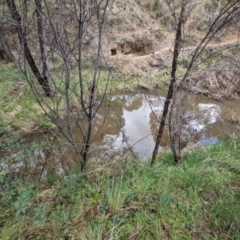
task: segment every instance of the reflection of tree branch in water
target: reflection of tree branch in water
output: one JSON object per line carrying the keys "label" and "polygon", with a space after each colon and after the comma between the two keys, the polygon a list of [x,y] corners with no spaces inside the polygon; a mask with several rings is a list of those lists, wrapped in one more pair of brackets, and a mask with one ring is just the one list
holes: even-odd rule
{"label": "reflection of tree branch in water", "polygon": [[150,132],[149,134],[139,140],[129,147],[133,147],[138,143],[145,139],[152,134]]}
{"label": "reflection of tree branch in water", "polygon": [[123,136],[122,143],[123,146],[124,142],[128,143],[127,142],[128,138],[126,136],[124,131],[122,131]]}
{"label": "reflection of tree branch in water", "polygon": [[[126,152],[123,153],[121,157],[123,157],[124,153],[125,155],[127,151],[131,151],[132,154],[135,159],[137,158],[137,154],[133,151],[132,147],[140,141],[143,139],[140,140],[136,143],[131,146],[132,145],[129,145],[128,141],[128,137],[125,133],[124,129],[122,129],[122,123],[121,126],[120,132],[121,132],[123,136],[122,137],[122,146],[125,142],[127,146],[127,148]],[[115,122],[113,118],[111,117],[112,120],[115,125],[119,127],[119,124]],[[120,119],[121,117],[114,108],[113,109],[115,112],[119,117]],[[118,136],[116,135],[115,139],[117,139]],[[145,138],[144,136],[143,140]]]}
{"label": "reflection of tree branch in water", "polygon": [[[128,146],[127,145],[127,149],[125,153],[128,151],[132,151],[130,152],[132,153],[134,158],[135,158],[135,159],[139,156],[134,152],[133,147],[140,142],[145,139],[152,134],[150,132],[149,134],[139,140],[133,144],[131,145],[128,144],[126,140],[125,141]],[[123,131],[123,137],[127,137],[126,136]],[[124,143],[124,140],[123,141]]]}
{"label": "reflection of tree branch in water", "polygon": [[151,100],[149,100],[148,101],[147,96],[145,96],[145,99],[149,106],[151,110],[151,114],[152,112],[154,116],[157,121],[159,122],[159,118],[158,117],[154,111],[151,104]]}
{"label": "reflection of tree branch in water", "polygon": [[48,160],[51,153],[52,148],[56,139],[57,139],[60,132],[59,129],[53,136],[53,138],[51,142],[50,146],[47,150],[47,154],[46,152],[44,163],[43,163],[41,171],[39,175],[38,181],[39,183],[41,179],[44,171],[47,165],[47,160]]}
{"label": "reflection of tree branch in water", "polygon": [[[154,116],[156,121],[159,123],[160,123],[160,122],[159,115],[158,117],[154,110],[152,106],[152,102],[151,98],[150,101],[147,97],[149,96],[144,95],[145,99],[149,106],[151,110],[151,114],[152,112]],[[164,106],[163,101],[160,97],[154,96],[154,98],[158,99],[159,103],[163,106]]]}
{"label": "reflection of tree branch in water", "polygon": [[[108,115],[110,111],[110,103],[107,105],[106,106],[108,107],[105,115],[102,122],[100,127],[98,129],[97,134],[96,132],[95,137],[99,135],[100,132],[106,121]],[[90,142],[92,144],[93,140],[94,142],[94,137]]]}
{"label": "reflection of tree branch in water", "polygon": [[120,124],[115,122],[115,121],[111,115],[110,118],[111,118],[113,123],[118,127],[122,128],[123,125],[121,121],[122,117],[123,116],[119,116],[121,115],[116,111],[118,110],[114,110],[116,109],[112,107],[112,111],[114,111],[117,116],[120,120]]}

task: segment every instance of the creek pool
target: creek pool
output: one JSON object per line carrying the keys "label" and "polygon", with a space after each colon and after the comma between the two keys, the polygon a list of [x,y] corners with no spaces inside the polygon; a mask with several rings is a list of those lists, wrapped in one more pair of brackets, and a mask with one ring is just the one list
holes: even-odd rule
{"label": "creek pool", "polygon": [[[148,158],[152,153],[154,146],[159,124],[159,117],[161,115],[165,98],[159,93],[154,94],[144,93],[119,93],[108,97],[96,115],[94,120],[92,144],[92,151],[97,159],[104,158],[110,159],[114,157],[123,158],[126,152],[141,156],[143,158]],[[186,145],[199,146],[216,143],[227,136],[240,133],[240,109],[238,100],[219,102],[213,100],[199,95],[189,95],[184,112],[184,116],[181,116],[181,121],[185,120],[181,127],[181,141],[186,143]],[[47,156],[49,162],[61,172],[69,169],[79,161],[75,155],[74,151],[70,151],[66,143],[65,139],[59,136],[61,144],[59,151],[53,152],[51,156]],[[25,138],[28,143],[35,142],[46,142],[50,143],[54,137],[50,132],[45,134],[33,134]],[[43,150],[34,150],[36,170],[46,162],[46,155]],[[159,149],[160,152],[162,148],[169,147],[168,127],[165,127],[163,137]],[[75,129],[74,136],[76,142],[82,142],[81,135],[79,129]],[[87,123],[84,118],[79,121],[83,126]],[[22,164],[17,163],[16,169],[22,168]],[[181,107],[185,104],[180,102],[177,106]]]}

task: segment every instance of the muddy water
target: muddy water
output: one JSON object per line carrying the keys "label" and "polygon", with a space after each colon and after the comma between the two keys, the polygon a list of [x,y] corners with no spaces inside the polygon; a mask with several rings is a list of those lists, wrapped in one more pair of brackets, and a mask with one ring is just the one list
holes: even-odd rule
{"label": "muddy water", "polygon": [[124,149],[132,148],[134,152],[142,156],[150,154],[153,149],[155,141],[154,140],[155,131],[157,128],[158,120],[158,116],[161,112],[163,108],[164,98],[149,95],[148,97],[143,94],[125,94],[123,95],[117,95],[109,97],[110,113],[107,118],[106,123],[100,131],[100,133],[94,140],[95,145],[100,145],[104,148],[109,149],[113,152],[120,152]]}
{"label": "muddy water", "polygon": [[[94,121],[92,144],[92,152],[99,158],[106,158],[111,159],[113,156],[123,158],[124,153],[134,153],[143,157],[149,157],[153,150],[159,123],[159,118],[163,109],[164,97],[159,97],[161,93],[150,94],[142,93],[120,94],[109,97],[99,110]],[[227,136],[233,134],[240,134],[240,103],[237,101],[226,101],[222,103],[203,97],[196,95],[189,95],[186,108],[180,119],[173,119],[181,128],[181,141],[188,145],[202,146],[208,144],[213,144]],[[63,171],[70,168],[78,162],[73,151],[70,151],[62,139],[62,143],[60,154],[52,155],[52,161],[57,169]],[[53,136],[50,134],[40,134],[32,136],[29,140],[46,141],[50,143]],[[166,127],[159,151],[164,147],[169,147],[168,129]],[[79,130],[77,128],[74,132],[76,142],[82,143]],[[85,122],[84,118],[79,120],[83,127]],[[181,102],[177,107],[182,107],[185,103]]]}
{"label": "muddy water", "polygon": [[[155,95],[140,94],[121,94],[109,97],[111,109],[104,125],[94,140],[95,145],[100,146],[113,152],[119,152],[119,150],[132,148],[138,154],[142,156],[149,156],[153,150],[159,122],[159,117],[163,109],[164,97],[159,97]],[[227,101],[221,103],[199,96],[188,96],[188,103],[181,120],[183,124],[179,123],[179,119],[176,121],[181,129],[182,141],[195,144],[201,145],[214,143],[228,135],[234,134],[239,132],[240,124],[240,109],[238,101]],[[168,133],[166,128],[159,150],[164,147],[169,145]],[[98,118],[102,118],[100,110]]]}
{"label": "muddy water", "polygon": [[[134,93],[130,94],[118,94],[109,97],[97,114],[94,123],[92,143],[94,147],[100,147],[111,152],[118,152],[124,149],[132,148],[134,152],[142,156],[149,156],[153,150],[158,129],[159,121],[163,108],[165,97],[158,97],[159,93],[154,94]],[[183,116],[179,119],[172,121],[177,122],[181,129],[181,133],[184,141],[188,141],[188,143],[198,143],[199,141],[208,143],[212,139],[219,140],[231,134],[238,134],[240,130],[240,102],[236,100],[232,101],[219,102],[197,95],[189,95],[186,109]],[[166,126],[161,144],[160,149],[169,145],[168,130]],[[75,139],[78,143],[82,141],[78,129],[75,130]],[[35,135],[34,139],[46,140],[50,135],[45,136]],[[85,120],[81,119],[81,124],[85,125]]]}

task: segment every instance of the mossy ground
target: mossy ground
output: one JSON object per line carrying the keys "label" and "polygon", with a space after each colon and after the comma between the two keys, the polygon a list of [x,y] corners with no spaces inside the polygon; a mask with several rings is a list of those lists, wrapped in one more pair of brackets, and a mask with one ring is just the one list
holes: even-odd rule
{"label": "mossy ground", "polygon": [[240,201],[240,139],[231,139],[225,142],[209,147],[205,147],[187,155],[180,164],[174,165],[171,154],[161,154],[155,165],[151,167],[147,161],[137,160],[114,161],[106,163],[101,163],[101,159],[94,159],[89,162],[88,167],[84,175],[78,171],[70,172],[62,177],[49,172],[45,180],[39,183],[25,179],[12,180],[7,177],[1,176],[1,182],[4,193],[1,198],[0,211],[0,239],[7,239],[144,239],[240,239],[240,233]]}

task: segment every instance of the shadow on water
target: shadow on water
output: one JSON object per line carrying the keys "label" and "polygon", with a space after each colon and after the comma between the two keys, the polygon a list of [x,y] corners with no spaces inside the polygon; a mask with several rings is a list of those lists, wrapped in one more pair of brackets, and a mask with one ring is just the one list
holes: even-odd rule
{"label": "shadow on water", "polygon": [[[92,151],[97,159],[104,158],[110,159],[114,157],[123,158],[125,152],[132,152],[143,157],[149,157],[153,150],[159,123],[159,117],[162,113],[164,101],[164,97],[159,97],[160,94],[128,93],[111,95],[99,110],[94,121],[92,145]],[[186,142],[186,145],[193,144],[196,146],[203,146],[209,144],[215,144],[221,139],[229,135],[239,132],[240,124],[240,110],[238,101],[226,101],[222,103],[203,97],[196,95],[189,95],[187,108],[181,120],[184,121],[181,126],[181,141]],[[73,151],[70,151],[68,145],[61,144],[60,150],[60,154],[51,153],[51,159],[55,166],[59,165],[58,169],[66,170],[78,162]],[[50,134],[36,134],[26,139],[29,141],[46,141],[50,142],[54,137]],[[159,151],[164,147],[169,147],[168,129],[166,127]],[[78,128],[74,132],[76,142],[82,142]],[[86,122],[84,118],[79,120],[83,126]]]}

